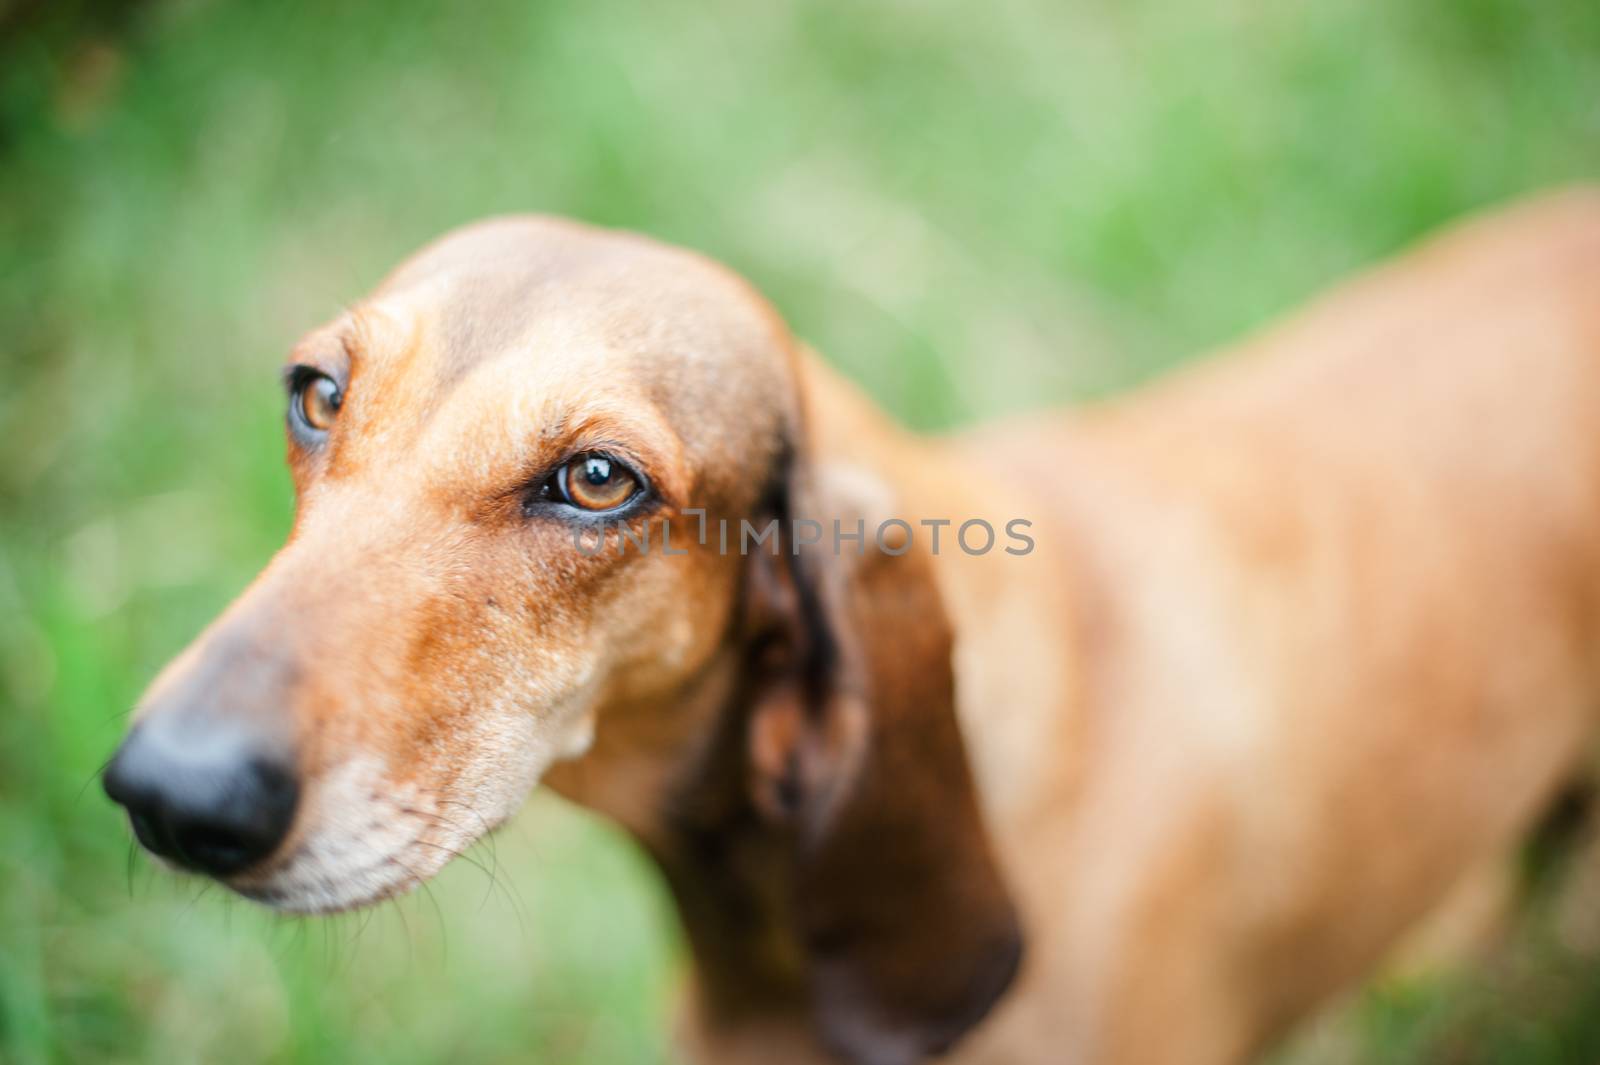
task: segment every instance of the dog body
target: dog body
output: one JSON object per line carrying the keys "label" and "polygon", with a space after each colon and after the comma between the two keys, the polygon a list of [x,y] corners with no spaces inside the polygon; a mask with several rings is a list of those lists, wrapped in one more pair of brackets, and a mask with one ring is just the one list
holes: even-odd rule
{"label": "dog body", "polygon": [[[1239,1062],[1376,964],[1456,891],[1506,870],[1524,833],[1589,753],[1600,677],[1600,198],[1572,192],[1470,224],[1362,279],[1237,351],[1107,406],[931,439],[907,435],[788,335],[756,295],[712,265],[640,240],[549,222],[498,221],[448,238],[400,269],[362,308],[302,343],[294,371],[328,378],[338,420],[290,442],[301,503],[292,540],[253,588],[156,682],[108,785],[159,851],[286,909],[342,909],[407,888],[512,810],[536,779],[624,824],[659,861],[677,900],[696,965],[684,1036],[696,1060],[903,1065],[943,1051],[971,1062]],[[218,729],[207,750],[270,749],[298,780],[285,815],[246,862],[190,844],[189,798],[154,794],[157,762]],[[615,520],[670,529],[677,552],[574,552],[579,508],[528,493],[576,455],[630,460],[643,486]],[[715,549],[693,530],[699,519],[904,520],[914,544],[829,554],[783,538],[777,555]],[[964,551],[956,526],[1027,520],[1032,551]]]}
{"label": "dog body", "polygon": [[[1595,629],[1600,553],[1600,199],[1572,194],[1471,224],[1349,286],[1237,351],[1103,409],[979,432],[952,445],[972,466],[1012,473],[1017,502],[1055,524],[1038,541],[1060,545],[1062,580],[1047,588],[986,583],[949,596],[980,620],[959,663],[1015,663],[1017,676],[975,664],[962,718],[1011,879],[1022,902],[1031,958],[1019,988],[973,1045],[1000,1060],[1036,1060],[1041,1046],[1074,1048],[1057,1060],[1208,1063],[1240,1060],[1320,1001],[1372,969],[1430,910],[1504,880],[1530,824],[1591,752],[1597,691]],[[1042,600],[1048,615],[1011,630],[996,619],[1033,614]]]}

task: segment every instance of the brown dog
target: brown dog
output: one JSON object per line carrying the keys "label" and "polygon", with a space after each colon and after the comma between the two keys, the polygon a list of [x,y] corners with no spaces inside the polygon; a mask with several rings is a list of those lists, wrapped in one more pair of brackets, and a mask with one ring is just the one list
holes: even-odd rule
{"label": "brown dog", "polygon": [[904,434],[796,343],[755,291],[707,260],[636,237],[543,218],[493,220],[449,235],[405,264],[354,310],[306,338],[291,355],[289,455],[300,500],[290,541],[245,594],[157,679],[106,779],[146,847],[286,911],[338,911],[407,890],[513,811],[538,780],[624,824],[658,860],[676,896],[697,965],[686,1035],[700,1061],[900,1064],[956,1047],[963,1062],[1238,1062],[1365,971],[1466,879],[1503,861],[1588,751],[1600,675],[1600,196],[1572,192],[1470,224],[1346,288],[1239,351],[1107,408],[930,440]]}

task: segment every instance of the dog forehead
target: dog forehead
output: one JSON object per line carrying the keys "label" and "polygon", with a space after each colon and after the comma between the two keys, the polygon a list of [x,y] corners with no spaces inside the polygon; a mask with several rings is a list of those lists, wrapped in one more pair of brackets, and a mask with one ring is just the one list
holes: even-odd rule
{"label": "dog forehead", "polygon": [[430,396],[425,405],[436,409],[473,378],[475,394],[486,379],[509,397],[553,390],[589,394],[610,389],[646,397],[692,437],[696,428],[730,427],[770,437],[792,396],[792,343],[780,318],[751,286],[723,267],[699,255],[632,234],[543,217],[513,217],[475,224],[443,236],[398,267],[365,302],[366,314],[399,323],[408,344],[376,344],[369,356],[379,377],[402,373]]}
{"label": "dog forehead", "polygon": [[520,342],[532,333],[569,340],[563,348],[588,347],[597,357],[634,358],[636,371],[648,374],[669,357],[703,364],[725,359],[739,365],[782,348],[782,323],[755,290],[725,268],[699,255],[634,234],[536,215],[487,220],[450,232],[405,261],[372,293],[374,303],[425,313],[431,320],[442,377],[462,376],[484,360],[514,353],[535,358],[554,349]]}

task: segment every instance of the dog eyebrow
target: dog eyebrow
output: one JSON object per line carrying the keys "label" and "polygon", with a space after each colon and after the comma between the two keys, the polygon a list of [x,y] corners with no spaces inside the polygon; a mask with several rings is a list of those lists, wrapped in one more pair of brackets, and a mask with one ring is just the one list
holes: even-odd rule
{"label": "dog eyebrow", "polygon": [[286,386],[298,371],[307,369],[324,373],[342,381],[347,381],[353,366],[365,351],[371,331],[359,308],[351,308],[329,325],[305,338],[292,349],[281,372]]}
{"label": "dog eyebrow", "polygon": [[603,413],[569,411],[554,419],[531,436],[527,452],[515,471],[506,480],[506,489],[495,494],[498,500],[523,492],[554,472],[564,463],[577,456],[592,452],[603,452],[614,456],[636,471],[655,495],[674,508],[683,506],[681,478],[674,469],[674,456],[661,450],[660,442],[649,439],[649,435],[625,430],[615,419]]}

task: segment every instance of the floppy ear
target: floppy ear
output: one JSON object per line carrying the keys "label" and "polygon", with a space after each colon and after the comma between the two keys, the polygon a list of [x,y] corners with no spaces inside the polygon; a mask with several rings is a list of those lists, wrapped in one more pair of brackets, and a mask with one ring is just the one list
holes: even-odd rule
{"label": "floppy ear", "polygon": [[[762,636],[757,648],[757,691],[748,736],[754,802],[767,817],[793,830],[795,918],[806,955],[815,1022],[826,1045],[856,1065],[908,1065],[944,1051],[987,1014],[1015,976],[1022,950],[1017,918],[988,844],[954,706],[951,630],[925,553],[906,543],[875,546],[869,521],[864,552],[836,552],[830,539],[797,552],[791,541],[777,557],[759,553],[751,558],[752,618]],[[825,529],[843,509],[846,527],[854,530],[857,514],[820,499],[811,487],[791,484],[791,499],[807,498]]]}

